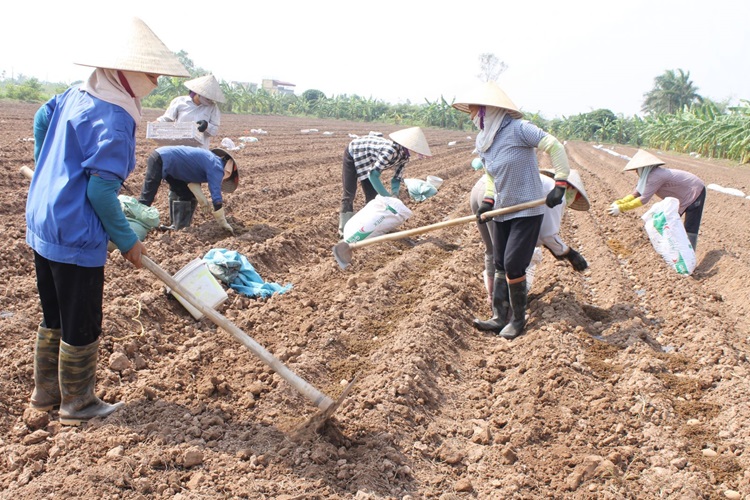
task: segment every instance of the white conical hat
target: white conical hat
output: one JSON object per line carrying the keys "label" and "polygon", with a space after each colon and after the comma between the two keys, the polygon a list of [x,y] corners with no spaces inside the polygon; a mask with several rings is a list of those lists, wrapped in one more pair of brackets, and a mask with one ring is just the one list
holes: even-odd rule
{"label": "white conical hat", "polygon": [[663,165],[666,163],[654,155],[643,150],[639,149],[635,155],[632,158],[626,165],[623,171],[635,170],[635,169],[644,167],[653,166],[658,166]]}
{"label": "white conical hat", "polygon": [[148,73],[171,76],[184,77],[190,77],[189,72],[177,58],[141,19],[135,17],[128,19],[122,19],[102,27],[106,31],[92,39],[90,43],[86,45],[87,49],[84,54],[80,55],[75,64],[100,68]]}
{"label": "white conical hat", "polygon": [[187,81],[184,83],[185,87],[199,95],[220,103],[225,103],[226,99],[219,83],[213,75],[210,74]]}
{"label": "white conical hat", "polygon": [[389,136],[393,141],[410,150],[425,156],[432,156],[428,143],[420,127],[410,127],[412,128],[403,129],[389,134]]}
{"label": "white conical hat", "polygon": [[[579,211],[587,211],[590,207],[590,202],[584,187],[583,182],[578,171],[574,169],[570,169],[567,181],[570,186],[578,191],[581,194],[569,206],[571,209]],[[551,169],[544,169],[539,172],[554,179],[555,171]]]}
{"label": "white conical hat", "polygon": [[475,85],[461,93],[456,99],[452,106],[460,111],[470,113],[469,105],[491,106],[506,109],[511,116],[515,118],[522,118],[523,114],[498,85],[494,82],[490,81]]}

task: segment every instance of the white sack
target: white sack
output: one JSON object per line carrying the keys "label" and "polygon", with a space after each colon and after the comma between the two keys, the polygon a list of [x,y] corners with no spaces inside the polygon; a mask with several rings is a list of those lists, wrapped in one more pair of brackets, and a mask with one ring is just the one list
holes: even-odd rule
{"label": "white sack", "polygon": [[691,275],[696,266],[696,253],[690,244],[679,213],[679,201],[672,197],[668,197],[655,204],[641,217],[645,223],[645,229],[654,248],[670,266],[682,275]]}
{"label": "white sack", "polygon": [[343,230],[345,242],[350,243],[385,234],[396,228],[408,219],[412,214],[411,210],[399,199],[394,197],[385,197],[378,195],[348,221]]}

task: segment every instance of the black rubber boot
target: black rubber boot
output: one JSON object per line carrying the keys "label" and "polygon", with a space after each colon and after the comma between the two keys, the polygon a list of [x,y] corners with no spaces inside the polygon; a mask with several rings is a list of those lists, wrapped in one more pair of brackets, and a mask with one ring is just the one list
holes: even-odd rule
{"label": "black rubber boot", "polygon": [[40,326],[38,329],[34,355],[34,378],[35,386],[30,399],[30,407],[40,411],[48,411],[61,404],[61,397],[58,376],[58,370],[59,350],[61,338],[61,329],[51,329]]}
{"label": "black rubber boot", "polygon": [[511,321],[499,332],[499,336],[509,339],[513,339],[521,335],[524,331],[526,324],[526,318],[527,292],[526,279],[522,281],[508,285],[510,297],[510,303],[512,312],[511,317]]}
{"label": "black rubber boot", "polygon": [[493,286],[492,306],[493,316],[487,320],[474,319],[473,323],[476,328],[483,331],[491,331],[497,333],[501,331],[506,325],[508,321],[508,314],[510,305],[509,298],[509,291],[505,273],[496,271]]}
{"label": "black rubber boot", "polygon": [[99,340],[85,346],[73,346],[61,341],[60,345],[59,368],[59,378],[62,400],[59,413],[60,421],[63,425],[71,425],[75,426],[97,417],[106,417],[122,406],[122,401],[113,405],[101,401],[94,393],[98,355]]}
{"label": "black rubber boot", "polygon": [[569,247],[568,252],[562,256],[564,258],[570,262],[573,268],[577,271],[584,271],[588,266],[587,262],[580,253],[579,253],[571,247]]}
{"label": "black rubber boot", "polygon": [[170,210],[171,224],[173,229],[177,230],[191,226],[193,216],[197,203],[194,201],[175,200],[170,202]]}

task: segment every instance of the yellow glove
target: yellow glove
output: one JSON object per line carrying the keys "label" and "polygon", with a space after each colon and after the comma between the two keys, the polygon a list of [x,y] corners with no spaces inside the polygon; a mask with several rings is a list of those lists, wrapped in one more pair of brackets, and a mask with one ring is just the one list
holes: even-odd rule
{"label": "yellow glove", "polygon": [[634,198],[624,202],[617,205],[622,213],[623,212],[637,208],[642,206],[643,204],[640,198]]}
{"label": "yellow glove", "polygon": [[614,203],[618,205],[623,205],[621,204],[627,203],[635,199],[635,197],[631,194],[630,194],[626,196],[625,197],[615,201]]}
{"label": "yellow glove", "polygon": [[203,193],[201,187],[200,183],[188,183],[188,187],[191,191],[195,197],[202,209],[206,215],[212,215],[213,211],[213,208]]}
{"label": "yellow glove", "polygon": [[213,212],[213,216],[222,228],[228,231],[234,235],[234,231],[233,229],[226,220],[224,208],[218,210]]}

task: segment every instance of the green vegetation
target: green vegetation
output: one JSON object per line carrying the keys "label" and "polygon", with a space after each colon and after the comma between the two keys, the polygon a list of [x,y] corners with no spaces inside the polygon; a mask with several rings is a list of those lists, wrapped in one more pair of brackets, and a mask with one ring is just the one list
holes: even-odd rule
{"label": "green vegetation", "polygon": [[[750,101],[742,100],[738,106],[731,107],[700,96],[689,77],[689,73],[679,69],[667,71],[654,79],[654,88],[644,94],[643,117],[616,115],[606,108],[572,116],[548,120],[539,114],[527,113],[526,118],[560,139],[622,144],[699,154],[704,157],[728,159],[742,163],[750,163]],[[329,98],[320,90],[308,89],[299,96],[292,94],[272,93],[255,85],[220,81],[227,100],[221,107],[223,113],[292,115],[357,121],[394,123],[399,125],[447,128],[472,132],[474,127],[467,114],[456,111],[444,97],[419,104],[406,103],[390,104],[380,100],[353,95],[335,95]],[[40,103],[67,87],[62,84],[43,84],[34,78],[19,77],[13,80],[0,79],[0,97]],[[145,107],[165,109],[174,97],[187,94],[182,78],[160,77],[158,88],[142,102]],[[480,58],[483,74],[500,74],[505,68],[504,64],[491,54],[483,54]],[[197,68],[182,50],[177,54],[193,78],[210,72],[202,68]]]}

